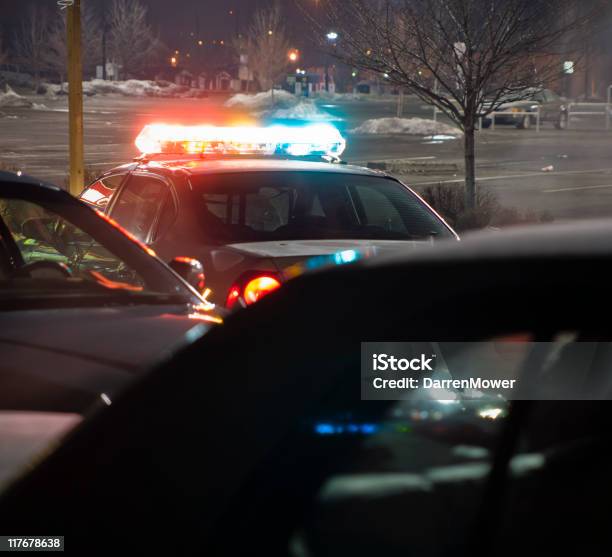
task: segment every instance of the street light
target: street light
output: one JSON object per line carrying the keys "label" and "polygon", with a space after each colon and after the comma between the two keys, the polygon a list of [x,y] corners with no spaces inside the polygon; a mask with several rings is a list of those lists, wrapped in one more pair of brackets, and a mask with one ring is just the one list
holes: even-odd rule
{"label": "street light", "polygon": [[295,63],[299,58],[299,51],[296,49],[291,49],[288,53],[288,58],[290,62]]}
{"label": "street light", "polygon": [[[329,83],[330,79],[329,72],[329,55],[326,55],[325,62],[325,86],[326,92],[329,92]],[[335,42],[338,38],[338,33],[334,31],[329,31],[326,35],[327,40],[335,47]]]}

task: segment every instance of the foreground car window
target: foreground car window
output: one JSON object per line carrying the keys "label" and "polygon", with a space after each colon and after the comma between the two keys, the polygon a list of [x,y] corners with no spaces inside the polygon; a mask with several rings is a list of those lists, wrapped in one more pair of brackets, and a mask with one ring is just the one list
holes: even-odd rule
{"label": "foreground car window", "polygon": [[[91,294],[115,297],[120,294],[127,301],[126,294],[130,294],[129,300],[133,300],[135,296],[179,296],[187,302],[197,300],[190,291],[156,260],[145,253],[143,249],[88,210],[60,205],[51,207],[28,200],[7,197],[0,200],[0,230],[4,231],[1,255],[5,256],[6,261],[1,261],[3,269],[4,288],[13,295],[18,291],[32,293],[38,291],[47,294],[68,294],[84,290]],[[90,296],[80,299],[83,304]]]}
{"label": "foreground car window", "polygon": [[146,287],[143,278],[132,268],[110,252],[91,236],[65,219],[38,205],[27,201],[13,199],[0,201],[0,213],[21,253],[22,258],[26,264],[47,261],[63,263],[77,276],[88,280],[105,281],[121,281],[121,287],[141,292]]}
{"label": "foreground car window", "polygon": [[201,223],[208,234],[221,241],[254,241],[304,239],[340,239],[344,238],[402,240],[421,239],[433,236],[450,237],[451,233],[437,217],[410,191],[394,180],[368,176],[333,173],[297,173],[278,172],[233,174],[200,177],[194,186],[202,202]]}

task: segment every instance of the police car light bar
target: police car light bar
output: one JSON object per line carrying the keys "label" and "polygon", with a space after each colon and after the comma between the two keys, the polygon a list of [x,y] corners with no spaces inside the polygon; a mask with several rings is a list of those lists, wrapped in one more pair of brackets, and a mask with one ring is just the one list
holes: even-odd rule
{"label": "police car light bar", "polygon": [[275,125],[267,127],[236,127],[190,126],[159,124],[149,124],[144,127],[135,141],[136,146],[143,155],[158,154],[248,154],[304,156],[317,155],[339,157],[347,146],[345,140],[334,126],[327,124],[311,124],[303,126],[291,126]]}

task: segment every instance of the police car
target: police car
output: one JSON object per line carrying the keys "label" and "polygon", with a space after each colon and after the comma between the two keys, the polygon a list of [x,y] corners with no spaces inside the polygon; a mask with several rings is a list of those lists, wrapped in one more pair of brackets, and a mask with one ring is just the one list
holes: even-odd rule
{"label": "police car", "polygon": [[311,264],[318,256],[339,258],[341,262],[349,262],[360,255],[412,249],[417,245],[443,238],[457,239],[456,234],[417,194],[396,179],[376,171],[342,163],[339,158],[347,144],[336,128],[328,124],[312,124],[304,126],[226,127],[149,124],[143,129],[135,142],[142,155],[133,162],[120,166],[106,173],[82,192],[81,200],[104,211],[141,241],[149,245],[165,260],[187,257],[202,262],[211,300],[229,308],[250,305],[279,286],[294,274],[297,267]]}

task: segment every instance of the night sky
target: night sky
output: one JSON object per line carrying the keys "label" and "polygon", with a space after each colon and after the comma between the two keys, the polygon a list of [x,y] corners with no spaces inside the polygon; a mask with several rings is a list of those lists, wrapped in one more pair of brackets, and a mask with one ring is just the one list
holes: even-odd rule
{"label": "night sky", "polygon": [[[257,6],[266,4],[267,0],[142,0],[149,10],[150,22],[167,46],[172,49],[185,47],[185,42],[191,33],[200,34],[200,38],[206,41],[231,39],[237,30],[244,31],[248,26],[250,18]],[[21,19],[27,10],[27,6],[33,4],[45,5],[53,8],[56,0],[0,0],[0,23],[6,42],[10,40]],[[286,29],[289,35],[295,42],[297,47],[302,47],[307,43],[308,27],[294,0],[280,0],[286,20]],[[84,4],[89,1],[99,7],[110,4],[110,0],[82,0]]]}

